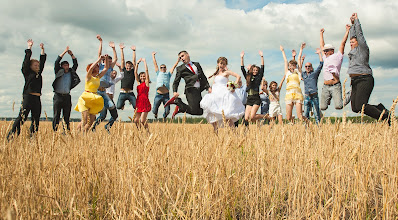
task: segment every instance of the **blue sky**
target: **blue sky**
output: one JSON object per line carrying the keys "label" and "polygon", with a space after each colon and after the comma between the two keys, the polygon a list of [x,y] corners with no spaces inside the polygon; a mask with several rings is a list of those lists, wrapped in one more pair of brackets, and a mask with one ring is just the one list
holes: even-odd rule
{"label": "blue sky", "polygon": [[[124,42],[127,46],[137,45],[137,58],[147,58],[151,79],[155,81],[155,74],[151,59],[151,51],[157,51],[158,63],[164,63],[170,68],[175,62],[179,51],[186,50],[190,53],[192,60],[200,62],[207,76],[215,71],[217,57],[226,56],[229,61],[229,69],[240,74],[240,51],[245,50],[245,64],[259,64],[258,50],[263,50],[265,57],[265,78],[269,81],[280,81],[283,75],[283,60],[278,46],[282,44],[287,52],[293,49],[298,50],[301,43],[305,42],[309,45],[305,48],[306,60],[315,64],[319,62],[315,50],[319,45],[319,29],[326,28],[325,41],[336,46],[340,44],[345,28],[351,14],[357,11],[367,41],[370,48],[370,63],[373,70],[376,84],[369,102],[375,104],[383,102],[388,109],[398,94],[398,63],[395,59],[398,55],[398,20],[394,18],[398,7],[398,2],[390,0],[386,1],[356,0],[290,1],[200,0],[185,1],[181,0],[103,0],[100,4],[93,0],[82,1],[70,0],[60,11],[57,1],[46,0],[38,2],[24,1],[6,1],[0,9],[0,20],[7,21],[0,30],[0,62],[3,85],[8,85],[0,88],[0,117],[17,117],[24,81],[20,70],[27,39],[32,38],[35,42],[33,49],[33,58],[38,58],[40,41],[44,43],[48,57],[43,76],[42,115],[52,116],[52,100],[53,94],[51,84],[54,79],[53,64],[57,56],[69,45],[79,61],[78,75],[84,79],[86,65],[95,60],[98,48],[97,34],[101,34],[104,40],[104,53],[111,53],[111,49],[107,46],[107,42],[113,41],[117,44]],[[83,82],[72,91],[72,104],[76,104],[78,98],[85,88]],[[325,113],[326,116],[343,116],[343,110],[334,110],[333,103]],[[127,120],[133,113],[133,109],[129,107],[119,112],[121,120]],[[342,82],[347,77],[348,58],[345,54],[341,77]],[[154,82],[150,87],[149,101],[153,102],[155,91]],[[81,114],[72,110],[72,118],[79,118]],[[118,97],[120,85],[116,85],[115,101]],[[349,115],[357,115],[348,108],[343,109]],[[322,76],[317,84],[321,93]],[[183,94],[184,85],[180,83],[179,92]],[[131,57],[131,51],[125,50],[127,58]],[[285,107],[282,101],[282,109],[285,117]],[[345,49],[348,54],[349,48],[348,42]],[[281,91],[284,98],[285,85]],[[71,61],[67,54],[64,59]],[[119,59],[121,50],[117,49]],[[349,87],[350,79],[345,86]],[[148,117],[154,117],[151,112]],[[159,113],[163,112],[162,106]]]}

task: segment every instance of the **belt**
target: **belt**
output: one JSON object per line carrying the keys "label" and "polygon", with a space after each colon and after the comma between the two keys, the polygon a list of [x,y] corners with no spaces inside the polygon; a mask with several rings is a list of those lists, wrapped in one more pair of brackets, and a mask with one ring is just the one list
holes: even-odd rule
{"label": "belt", "polygon": [[314,96],[318,94],[318,92],[314,92],[316,93],[306,94],[306,95],[311,97]]}
{"label": "belt", "polygon": [[85,92],[91,93],[94,94],[98,94],[95,92],[93,92],[85,90]]}
{"label": "belt", "polygon": [[70,96],[70,94],[69,93],[65,94],[55,92],[55,94],[56,94],[60,96]]}
{"label": "belt", "polygon": [[254,89],[249,89],[248,94],[249,95],[255,95],[259,94],[259,92],[252,90]]}
{"label": "belt", "polygon": [[100,87],[99,86],[98,91],[102,91],[102,92],[106,90],[106,88],[104,87]]}
{"label": "belt", "polygon": [[349,76],[352,78],[358,78],[369,77],[372,75],[370,74],[350,74]]}
{"label": "belt", "polygon": [[332,84],[323,84],[326,86],[333,86],[341,83],[340,80],[339,82]]}

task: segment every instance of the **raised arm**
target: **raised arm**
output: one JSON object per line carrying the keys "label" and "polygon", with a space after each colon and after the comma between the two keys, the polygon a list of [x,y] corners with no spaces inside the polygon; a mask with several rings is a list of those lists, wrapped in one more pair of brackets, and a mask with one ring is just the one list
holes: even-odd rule
{"label": "raised arm", "polygon": [[41,52],[40,59],[40,68],[39,73],[41,74],[43,72],[45,63],[46,61],[46,56],[45,52],[44,45],[43,43],[40,43]]}
{"label": "raised arm", "polygon": [[138,83],[140,83],[140,81],[138,77],[138,68],[139,64],[142,60],[142,58],[140,58],[136,64],[135,67],[134,72],[135,78]]}
{"label": "raised arm", "polygon": [[172,75],[174,71],[180,61],[180,57],[179,56],[176,62],[170,70],[170,72]]}
{"label": "raised arm", "polygon": [[319,76],[323,66],[323,59],[321,55],[321,52],[319,48],[317,48],[315,53],[317,53],[319,55],[320,63],[318,67],[315,71],[315,73],[317,77]]}
{"label": "raised arm", "polygon": [[92,75],[92,73],[96,65],[98,65],[98,64],[100,61],[105,59],[105,57],[103,56],[99,57],[98,57],[96,61],[91,65],[87,72],[86,77],[86,81],[89,81],[91,79]]}
{"label": "raised arm", "polygon": [[243,50],[240,54],[241,60],[241,70],[244,76],[245,78],[247,74],[247,73],[244,66],[244,56],[245,54]]}
{"label": "raised arm", "polygon": [[114,82],[115,84],[124,78],[124,72],[123,71],[119,71],[121,72],[115,77]]}
{"label": "raised arm", "polygon": [[325,31],[323,27],[320,31],[320,44],[321,54],[322,56],[326,55],[324,53],[324,44],[325,46],[324,39],[324,33]]}
{"label": "raised arm", "polygon": [[298,64],[298,68],[300,72],[301,71],[303,62],[302,59],[301,61],[303,49],[305,48],[306,44],[307,43],[303,42],[300,47],[300,53],[299,51],[298,62],[299,60]]}
{"label": "raised arm", "polygon": [[280,49],[282,53],[284,61],[284,74],[287,72],[288,68],[288,64],[286,55],[284,49],[282,45],[280,45]]}
{"label": "raised arm", "polygon": [[261,65],[264,66],[264,60],[263,53],[260,49],[259,54],[261,58]]}
{"label": "raised arm", "polygon": [[110,67],[109,64],[109,59],[110,59],[108,55],[106,55],[104,56],[105,64],[104,69],[99,73],[98,77],[100,78],[104,76],[107,72]]}
{"label": "raised arm", "polygon": [[286,75],[286,71],[278,87],[278,91],[281,91],[281,89],[283,85]]}
{"label": "raised arm", "polygon": [[323,62],[323,58],[322,57],[320,48],[316,48],[316,52],[314,53],[318,54],[320,62]]}
{"label": "raised arm", "polygon": [[234,76],[236,78],[235,83],[236,84],[238,84],[241,79],[241,76],[238,74],[232,71],[228,70],[227,69],[227,74],[230,75]]}
{"label": "raised arm", "polygon": [[147,63],[145,58],[141,59],[143,60],[145,67],[145,77],[146,75],[145,79],[145,83],[147,87],[149,87],[149,83],[150,81],[148,68]]}
{"label": "raised arm", "polygon": [[102,53],[102,39],[100,35],[96,35],[96,37],[99,41],[100,43],[98,53],[98,57],[101,57]]}
{"label": "raised arm", "polygon": [[75,71],[76,71],[78,67],[78,63],[76,58],[71,50],[68,50],[68,54],[71,56],[73,63],[72,69]]}
{"label": "raised arm", "polygon": [[343,39],[339,48],[339,51],[342,53],[340,54],[344,54],[345,45],[347,41],[349,33],[351,26],[347,24],[346,27],[346,31],[344,35]]}
{"label": "raised arm", "polygon": [[155,55],[156,55],[156,53],[154,50],[152,53],[152,57],[155,70],[155,72],[158,72],[159,70]]}
{"label": "raised arm", "polygon": [[34,43],[32,39],[28,39],[27,44],[28,46],[26,50],[25,51],[25,55],[24,60],[22,65],[22,69],[21,69],[23,74],[26,74],[30,67],[30,60],[32,53],[31,49],[33,45],[33,43]]}
{"label": "raised arm", "polygon": [[60,62],[65,54],[68,52],[69,48],[69,46],[67,46],[65,50],[58,56],[54,64],[54,70],[55,74],[61,69]]}
{"label": "raised arm", "polygon": [[124,43],[120,43],[119,45],[121,52],[121,65],[119,66],[116,64],[122,71],[125,67],[125,63],[124,50],[123,50],[125,47]]}
{"label": "raised arm", "polygon": [[293,49],[292,52],[292,60],[295,60],[295,58],[297,54],[296,50]]}
{"label": "raised arm", "polygon": [[358,40],[358,45],[369,48],[364,37],[363,32],[361,26],[361,25],[357,16],[357,13],[354,13],[352,17],[353,19],[353,24],[351,29],[354,28],[354,33],[350,35],[352,36],[356,36],[357,42]]}
{"label": "raised arm", "polygon": [[112,62],[110,66],[110,68],[113,68],[115,65],[117,61],[118,60],[116,51],[114,42],[110,41],[109,44],[110,48],[111,47],[113,51],[113,58]]}
{"label": "raised arm", "polygon": [[133,60],[132,61],[134,67],[136,64],[136,46],[132,45],[131,48],[133,51]]}

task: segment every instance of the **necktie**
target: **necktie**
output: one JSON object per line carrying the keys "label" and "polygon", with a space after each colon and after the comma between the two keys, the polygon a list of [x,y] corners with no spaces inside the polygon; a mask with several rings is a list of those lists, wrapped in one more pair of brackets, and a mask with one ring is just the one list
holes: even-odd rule
{"label": "necktie", "polygon": [[188,65],[191,71],[195,74],[196,74],[194,70],[190,64],[188,62],[187,66]]}

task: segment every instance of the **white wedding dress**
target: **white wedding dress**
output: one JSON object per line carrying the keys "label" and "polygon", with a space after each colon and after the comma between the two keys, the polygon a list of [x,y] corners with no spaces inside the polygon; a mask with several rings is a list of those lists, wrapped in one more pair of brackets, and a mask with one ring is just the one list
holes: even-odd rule
{"label": "white wedding dress", "polygon": [[223,119],[222,114],[223,111],[226,119],[229,119],[234,122],[239,120],[244,114],[245,108],[240,99],[235,92],[231,92],[227,87],[228,78],[220,75],[215,77],[213,86],[212,87],[212,92],[204,96],[200,103],[200,107],[203,109],[204,115],[209,123],[216,123],[214,122],[222,123]]}

